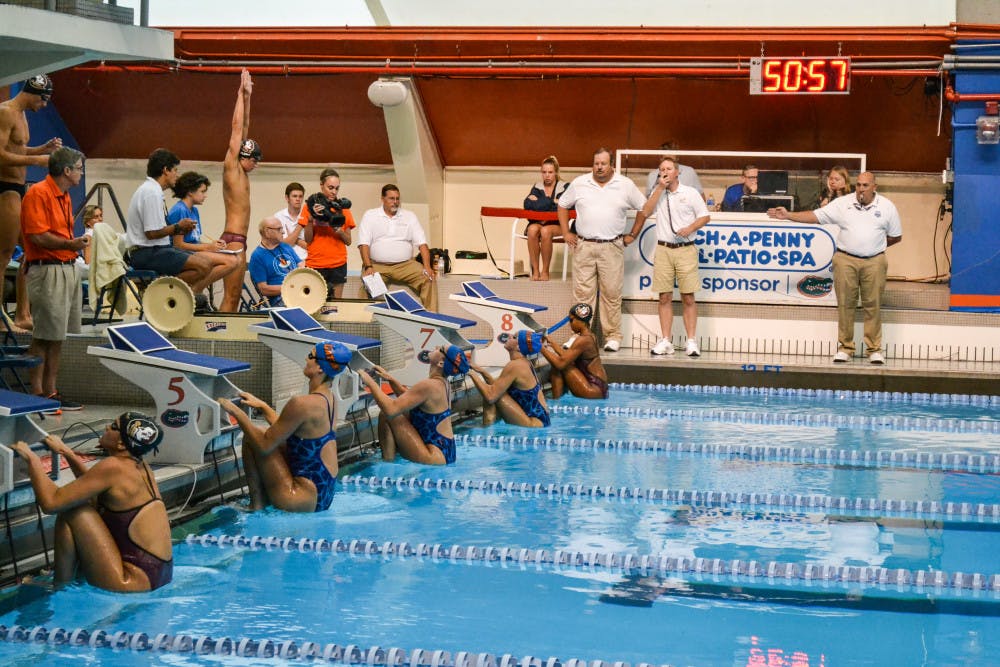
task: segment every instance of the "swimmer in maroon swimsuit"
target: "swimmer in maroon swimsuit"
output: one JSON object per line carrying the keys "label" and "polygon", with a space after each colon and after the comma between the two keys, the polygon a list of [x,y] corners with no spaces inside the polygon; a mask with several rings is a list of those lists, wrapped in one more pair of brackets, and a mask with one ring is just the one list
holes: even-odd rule
{"label": "swimmer in maroon swimsuit", "polygon": [[59,584],[75,580],[78,568],[92,586],[115,592],[138,592],[154,590],[172,581],[173,566],[169,519],[152,471],[142,458],[150,451],[156,452],[163,434],[152,419],[138,413],[127,412],[107,426],[98,443],[107,456],[89,468],[58,436],[50,435],[43,440],[50,450],[66,459],[76,479],[60,487],[50,480],[38,456],[21,440],[11,448],[27,461],[29,474],[38,504],[45,513],[58,514],[55,527],[55,582]]}
{"label": "swimmer in maroon swimsuit", "polygon": [[589,325],[594,310],[587,304],[578,302],[569,311],[571,329],[575,335],[571,346],[564,350],[553,345],[547,336],[543,337],[542,355],[548,360],[552,367],[550,378],[553,398],[561,398],[567,386],[574,396],[587,399],[606,399],[608,395],[608,378],[602,363],[596,342]]}

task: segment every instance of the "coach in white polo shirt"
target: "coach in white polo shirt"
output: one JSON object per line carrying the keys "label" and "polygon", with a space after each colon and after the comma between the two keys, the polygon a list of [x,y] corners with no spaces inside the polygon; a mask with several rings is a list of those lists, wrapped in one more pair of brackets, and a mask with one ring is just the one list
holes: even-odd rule
{"label": "coach in white polo shirt", "polygon": [[[603,147],[594,152],[592,174],[579,176],[573,181],[559,200],[558,213],[562,236],[573,251],[574,300],[594,306],[595,294],[599,292],[600,306],[599,312],[605,351],[619,351],[621,338],[621,306],[624,275],[624,247],[635,239],[626,233],[627,213],[630,209],[641,209],[647,201],[632,180],[616,174],[611,165],[611,152]],[[576,233],[569,232],[569,208],[576,208]]]}
{"label": "coach in white polo shirt", "polygon": [[[382,206],[365,212],[358,227],[358,244],[363,266],[362,275],[367,276],[379,272],[386,284],[400,284],[408,287],[418,294],[422,304],[427,310],[436,312],[438,308],[437,288],[425,234],[415,214],[400,208],[400,192],[397,186],[388,183],[381,190]],[[419,250],[422,263],[414,260],[414,247]]]}
{"label": "coach in white polo shirt", "polygon": [[659,165],[660,178],[643,209],[638,212],[629,237],[640,233],[646,219],[655,213],[657,244],[654,255],[654,273],[651,288],[659,297],[658,312],[662,337],[650,350],[653,355],[673,354],[674,350],[671,340],[671,331],[673,318],[672,299],[675,283],[679,289],[682,305],[682,318],[687,338],[685,351],[688,356],[697,357],[701,355],[696,340],[697,308],[695,297],[699,284],[698,268],[699,254],[695,242],[696,232],[710,222],[710,215],[703,199],[696,189],[679,183],[680,171],[675,159],[667,157]]}
{"label": "coach in white polo shirt", "polygon": [[881,365],[885,363],[882,345],[881,301],[887,276],[886,248],[900,242],[902,235],[900,218],[893,203],[876,192],[876,180],[874,174],[866,172],[860,174],[855,184],[856,194],[843,196],[814,211],[790,212],[783,207],[768,210],[768,215],[774,218],[806,223],[833,224],[840,228],[836,252],[833,259],[834,287],[838,304],[838,350],[832,361],[837,363],[848,362],[854,354],[854,318],[859,292],[864,316],[864,340],[870,363]]}

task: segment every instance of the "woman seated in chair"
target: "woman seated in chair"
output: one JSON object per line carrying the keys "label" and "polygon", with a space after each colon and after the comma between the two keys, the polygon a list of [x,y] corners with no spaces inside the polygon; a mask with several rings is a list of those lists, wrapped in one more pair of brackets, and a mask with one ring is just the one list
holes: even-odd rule
{"label": "woman seated in chair", "polygon": [[568,348],[562,349],[555,348],[547,336],[543,337],[542,354],[552,366],[550,377],[553,398],[561,398],[567,386],[574,397],[589,399],[606,399],[608,395],[608,378],[602,363],[596,341],[589,326],[593,313],[591,306],[584,303],[578,303],[569,310],[571,328],[574,334]]}
{"label": "woman seated in chair", "polygon": [[393,398],[385,394],[378,383],[365,370],[359,370],[358,374],[381,409],[378,431],[383,461],[394,461],[397,452],[407,460],[428,465],[443,465],[455,462],[456,452],[451,420],[451,389],[448,377],[468,373],[469,363],[462,349],[454,345],[422,352],[429,364],[428,377],[407,388],[394,379],[382,368],[377,366],[373,369],[389,384],[397,397]]}
{"label": "woman seated in chair", "polygon": [[51,451],[66,459],[76,479],[60,488],[48,477],[38,456],[21,440],[11,448],[27,462],[29,475],[38,505],[44,512],[57,515],[54,533],[55,566],[54,579],[57,584],[73,581],[79,568],[90,585],[113,592],[137,592],[154,590],[172,581],[173,565],[169,519],[152,471],[142,457],[150,451],[156,452],[163,434],[152,419],[139,413],[126,412],[107,425],[98,444],[107,456],[88,469],[82,459],[57,436],[49,435],[43,441]]}
{"label": "woman seated in chair", "polygon": [[247,392],[241,392],[242,404],[261,411],[269,426],[266,430],[252,423],[249,415],[228,399],[219,399],[220,406],[237,420],[244,433],[243,458],[250,494],[251,509],[258,510],[270,505],[288,512],[320,512],[329,508],[333,499],[338,468],[338,456],[335,435],[335,400],[331,387],[334,378],[345,369],[352,356],[351,351],[340,343],[316,343],[307,358],[303,373],[308,379],[308,394],[291,398],[279,414],[262,400]]}
{"label": "woman seated in chair", "polygon": [[[531,272],[530,279],[534,281],[549,281],[549,268],[553,252],[553,238],[561,233],[558,220],[529,220],[525,232],[527,239]],[[523,208],[531,211],[548,212],[557,212],[557,202],[570,183],[559,180],[559,163],[555,156],[550,156],[544,159],[541,168],[541,181],[535,184],[524,201]]]}

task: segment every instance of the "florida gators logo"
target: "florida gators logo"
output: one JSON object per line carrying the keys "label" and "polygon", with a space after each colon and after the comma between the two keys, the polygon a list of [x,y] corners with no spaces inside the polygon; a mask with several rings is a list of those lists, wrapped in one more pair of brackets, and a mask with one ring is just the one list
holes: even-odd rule
{"label": "florida gators logo", "polygon": [[189,412],[178,410],[173,408],[169,408],[162,413],[160,417],[161,423],[165,426],[173,428],[179,428],[188,424],[190,417]]}
{"label": "florida gators logo", "polygon": [[806,275],[796,285],[798,292],[804,296],[812,298],[820,298],[830,294],[833,288],[833,283],[832,279],[813,275]]}

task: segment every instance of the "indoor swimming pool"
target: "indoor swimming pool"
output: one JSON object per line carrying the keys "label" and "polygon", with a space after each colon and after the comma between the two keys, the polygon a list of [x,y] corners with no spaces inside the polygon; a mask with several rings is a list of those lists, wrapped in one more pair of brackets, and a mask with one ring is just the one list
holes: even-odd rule
{"label": "indoor swimming pool", "polygon": [[0,662],[6,665],[70,664],[131,665],[271,664],[291,658],[419,667],[608,667],[615,665],[838,667],[842,665],[987,665],[1000,663],[1000,567],[1000,400],[986,397],[695,387],[614,386],[609,401],[553,400],[553,427],[541,431],[467,421],[458,428],[458,463],[443,469],[368,459],[343,470],[331,511],[314,515],[246,513],[225,505],[176,530],[174,583],[151,594],[118,595],[77,584],[55,592],[24,584],[0,599]]}

